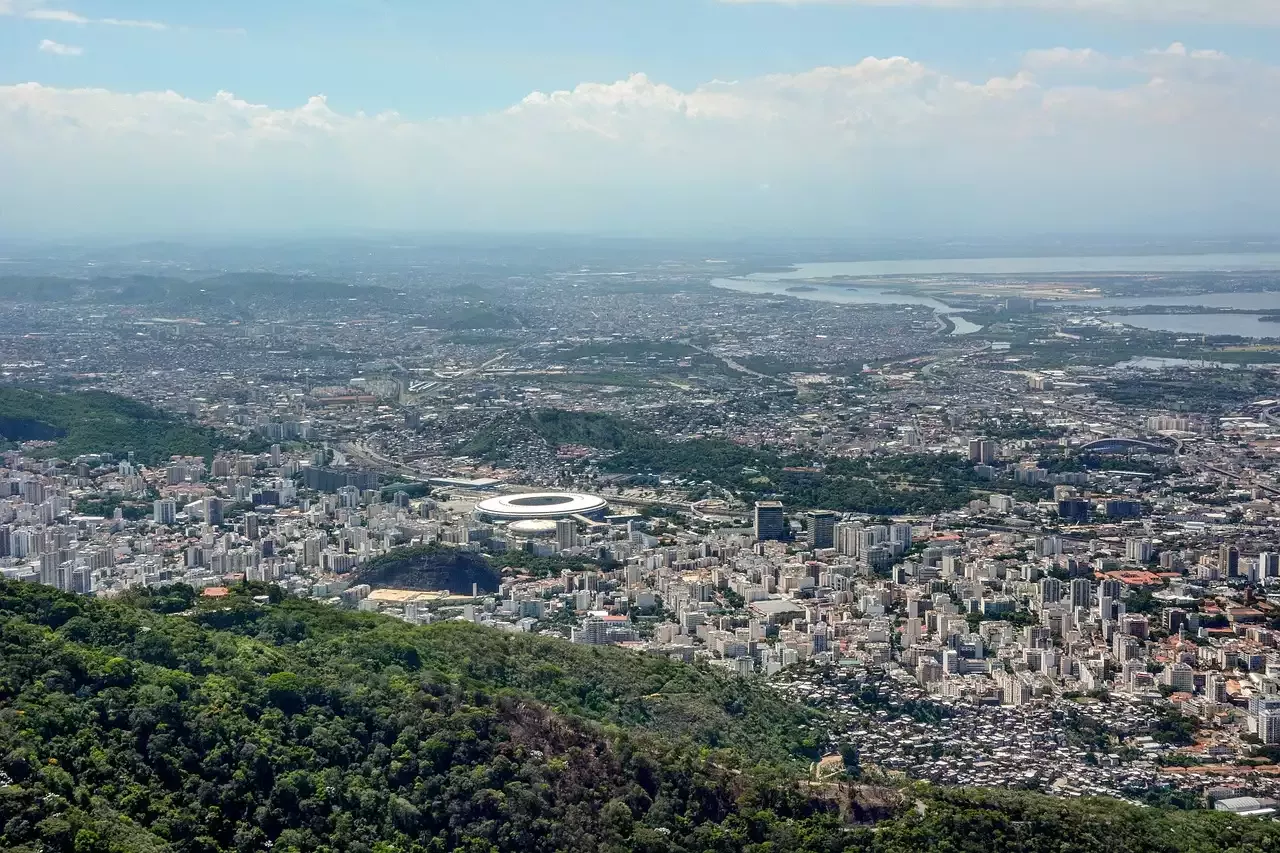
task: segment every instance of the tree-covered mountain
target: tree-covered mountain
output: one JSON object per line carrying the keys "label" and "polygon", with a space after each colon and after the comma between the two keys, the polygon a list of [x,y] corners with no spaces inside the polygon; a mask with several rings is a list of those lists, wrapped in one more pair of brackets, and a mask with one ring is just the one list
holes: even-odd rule
{"label": "tree-covered mountain", "polygon": [[458,594],[470,594],[474,585],[481,592],[492,593],[497,591],[501,578],[499,570],[480,554],[433,543],[424,545],[396,548],[365,563],[360,569],[357,576],[361,582],[386,586],[424,590],[448,590]]}
{"label": "tree-covered mountain", "polygon": [[[122,457],[132,450],[139,461],[150,465],[174,455],[211,456],[218,450],[240,446],[236,442],[212,429],[200,426],[136,401],[102,391],[81,391],[65,393],[0,385],[0,442],[38,440],[57,442],[56,452],[64,457],[95,453],[112,453]],[[247,450],[265,449],[265,443],[254,440]]]}
{"label": "tree-covered mountain", "polygon": [[820,738],[821,720],[747,679],[617,649],[596,649],[454,623],[415,628],[378,615],[336,611],[259,587],[237,587],[227,599],[203,599],[186,587],[139,591],[112,602],[72,597],[37,585],[0,581],[0,850],[34,851],[351,851],[358,853],[445,851],[879,851],[1184,851],[1280,849],[1280,827],[1209,812],[1176,813],[1103,801],[1067,802],[1042,797],[915,788],[867,790],[849,783],[811,783],[804,772]]}

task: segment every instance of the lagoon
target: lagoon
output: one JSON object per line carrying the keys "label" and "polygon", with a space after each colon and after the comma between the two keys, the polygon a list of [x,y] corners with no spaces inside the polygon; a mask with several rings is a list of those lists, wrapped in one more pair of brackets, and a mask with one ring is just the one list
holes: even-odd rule
{"label": "lagoon", "polygon": [[1086,306],[1092,308],[1112,308],[1154,306],[1188,306],[1242,310],[1247,311],[1280,311],[1280,291],[1263,292],[1225,292],[1190,295],[1166,296],[1113,297],[1083,300],[1065,304]]}
{"label": "lagoon", "polygon": [[1228,335],[1252,338],[1280,338],[1280,323],[1261,323],[1261,315],[1229,314],[1166,314],[1144,315],[1119,315],[1109,318],[1115,322],[1150,330],[1196,335]]}
{"label": "lagoon", "polygon": [[800,289],[775,279],[761,278],[754,275],[741,278],[713,278],[710,283],[713,287],[758,295],[769,295],[844,304],[916,305],[929,308],[949,319],[954,324],[953,335],[962,335],[980,331],[982,327],[965,319],[957,312],[961,310],[929,297],[897,292],[871,287],[854,287],[822,286]]}
{"label": "lagoon", "polygon": [[754,274],[748,277],[774,280],[821,279],[845,277],[964,275],[1045,275],[1057,273],[1096,274],[1115,273],[1249,271],[1280,270],[1280,252],[1263,253],[1228,253],[1138,256],[986,258],[895,260],[805,263],[797,264],[793,270],[779,273]]}

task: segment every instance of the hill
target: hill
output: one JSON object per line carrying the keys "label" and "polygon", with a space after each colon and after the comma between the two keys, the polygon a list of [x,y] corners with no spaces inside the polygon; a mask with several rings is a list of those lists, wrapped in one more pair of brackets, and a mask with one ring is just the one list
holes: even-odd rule
{"label": "hill", "polygon": [[1141,809],[1110,801],[1070,802],[1029,795],[907,787],[900,791],[877,789],[874,809],[857,785],[804,783],[794,762],[812,749],[818,719],[747,680],[623,650],[588,648],[458,624],[412,627],[377,615],[336,611],[258,587],[237,587],[227,599],[204,601],[188,587],[144,590],[111,602],[79,599],[36,585],[0,581],[0,849],[22,853],[321,851],[372,853],[447,851],[703,851],[900,852],[911,851],[1187,851],[1280,849],[1280,826],[1220,814]]}
{"label": "hill", "polygon": [[[82,391],[62,393],[8,386],[0,388],[0,439],[15,442],[33,440],[57,441],[55,453],[68,458],[83,454],[109,453],[124,457],[131,450],[143,464],[154,464],[176,454],[210,457],[218,450],[241,445],[211,428],[198,426],[136,401],[101,391]],[[244,449],[263,449],[254,443]]]}
{"label": "hill", "polygon": [[364,564],[357,575],[360,582],[401,588],[425,590],[448,590],[461,595],[470,594],[474,585],[480,592],[491,593],[496,592],[500,583],[500,571],[479,554],[430,542],[426,545],[396,548]]}
{"label": "hill", "polygon": [[881,459],[854,459],[799,455],[784,456],[767,449],[744,446],[723,438],[668,439],[638,422],[611,415],[542,408],[503,415],[495,423],[455,449],[456,454],[490,460],[503,460],[530,443],[554,447],[565,444],[583,445],[601,451],[598,466],[609,473],[682,478],[696,482],[709,481],[731,489],[748,505],[758,498],[779,498],[793,508],[818,508],[883,515],[934,513],[961,507],[974,497],[974,490],[990,490],[991,484],[975,475],[967,459],[952,455],[921,454]]}

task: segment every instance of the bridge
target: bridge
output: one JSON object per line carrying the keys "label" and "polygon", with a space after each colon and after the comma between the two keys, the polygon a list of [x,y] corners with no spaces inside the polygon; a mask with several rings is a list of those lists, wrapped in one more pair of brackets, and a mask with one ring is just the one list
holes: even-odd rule
{"label": "bridge", "polygon": [[1090,452],[1107,454],[1124,453],[1139,451],[1154,453],[1169,453],[1173,451],[1173,447],[1168,444],[1132,438],[1111,437],[1093,441],[1083,445],[1079,449],[1083,452]]}

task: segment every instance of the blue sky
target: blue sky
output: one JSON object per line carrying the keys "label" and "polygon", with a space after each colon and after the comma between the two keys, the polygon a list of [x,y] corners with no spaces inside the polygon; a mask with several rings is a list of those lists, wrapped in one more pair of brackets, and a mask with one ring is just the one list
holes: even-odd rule
{"label": "blue sky", "polygon": [[[355,209],[378,227],[516,229],[544,224],[571,230],[633,230],[810,227],[816,222],[946,229],[962,222],[994,231],[1033,220],[1038,228],[1085,226],[1089,199],[1062,170],[1077,169],[1090,188],[1117,193],[1113,227],[1238,229],[1254,221],[1268,230],[1280,225],[1271,176],[1258,176],[1279,109],[1280,2],[1265,0],[854,0],[847,2],[718,2],[714,0],[470,0],[466,2],[348,1],[179,3],[136,0],[0,0],[0,137],[0,180],[12,180],[20,204],[0,206],[0,227],[105,229],[114,198],[146,228],[273,224],[294,215],[300,227],[343,227]],[[1061,217],[1027,189],[1028,178],[1046,195],[1067,192]],[[532,92],[557,92],[564,98],[506,113]],[[910,69],[865,65],[868,57],[904,57]],[[713,81],[736,81],[732,105],[724,102]],[[397,113],[394,124],[360,121],[361,114]],[[175,92],[182,103],[147,100],[153,92]],[[1174,197],[1187,199],[1186,216],[1169,215]],[[238,187],[255,200],[238,204],[230,190]],[[815,77],[823,67],[862,71]],[[435,209],[423,209],[414,198],[438,199]],[[1185,184],[1177,195],[1160,176]],[[302,166],[288,146],[307,149]]]}
{"label": "blue sky", "polygon": [[[963,75],[1006,68],[1011,58],[1031,48],[1088,47],[1108,52],[1138,51],[1179,41],[1197,41],[1240,57],[1280,58],[1280,29],[1181,20],[1163,21],[1027,9],[948,9],[847,4],[725,3],[714,0],[439,0],[339,0],[191,3],[126,0],[85,0],[70,7],[80,16],[165,22],[174,29],[159,31],[14,18],[0,23],[0,81],[34,81],[61,86],[100,86],[123,91],[173,89],[195,97],[226,89],[252,101],[285,106],[324,92],[338,109],[371,111],[396,110],[409,116],[462,115],[505,107],[534,90],[566,89],[584,81],[616,80],[638,71],[684,89],[712,79],[733,79],[856,62],[866,56],[909,56]],[[74,64],[38,51],[45,38],[84,48]]]}

